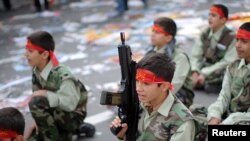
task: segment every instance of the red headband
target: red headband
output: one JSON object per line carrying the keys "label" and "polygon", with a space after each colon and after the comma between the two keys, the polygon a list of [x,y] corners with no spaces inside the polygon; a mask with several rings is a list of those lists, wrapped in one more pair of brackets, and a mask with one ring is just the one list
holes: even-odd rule
{"label": "red headband", "polygon": [[0,139],[14,138],[16,138],[18,135],[18,133],[14,131],[7,130],[3,129],[0,129]]}
{"label": "red headband", "polygon": [[152,30],[156,32],[161,33],[167,36],[167,35],[171,35],[160,26],[156,24],[155,23],[152,27]]}
{"label": "red headband", "polygon": [[[155,74],[148,70],[142,69],[137,69],[136,76],[136,80],[137,80],[149,83],[162,83],[167,82],[167,81],[160,77],[157,77]],[[173,90],[173,86],[171,83],[169,90]]]}
{"label": "red headband", "polygon": [[210,9],[210,11],[218,14],[219,16],[224,17],[225,17],[225,16],[222,10],[219,8],[215,6],[212,6]]}
{"label": "red headband", "polygon": [[[26,48],[31,49],[32,49],[36,50],[40,52],[47,51],[45,49],[39,46],[34,44],[29,40],[27,42]],[[53,51],[49,51],[49,55],[52,62],[53,66],[58,66],[59,64],[59,63]]]}
{"label": "red headband", "polygon": [[245,39],[250,40],[250,32],[243,29],[240,29],[237,31],[236,38],[242,39]]}

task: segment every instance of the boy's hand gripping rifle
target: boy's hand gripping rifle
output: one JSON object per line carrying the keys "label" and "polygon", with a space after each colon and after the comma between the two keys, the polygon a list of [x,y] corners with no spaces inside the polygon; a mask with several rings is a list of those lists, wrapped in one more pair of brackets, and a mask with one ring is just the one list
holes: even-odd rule
{"label": "boy's hand gripping rifle", "polygon": [[[136,141],[137,133],[139,106],[139,102],[138,97],[136,91],[136,85],[135,81],[136,73],[136,62],[131,59],[132,54],[131,50],[129,46],[125,44],[125,35],[121,31],[120,35],[122,44],[118,46],[119,60],[121,68],[121,78],[120,87],[117,93],[105,91],[102,91],[101,100],[100,99],[100,104],[105,105],[117,105],[118,107],[118,115],[121,119],[123,123],[127,123],[128,125],[128,129],[126,133],[126,140],[129,141]],[[121,127],[117,128],[111,128],[112,133],[116,135],[121,129]]]}

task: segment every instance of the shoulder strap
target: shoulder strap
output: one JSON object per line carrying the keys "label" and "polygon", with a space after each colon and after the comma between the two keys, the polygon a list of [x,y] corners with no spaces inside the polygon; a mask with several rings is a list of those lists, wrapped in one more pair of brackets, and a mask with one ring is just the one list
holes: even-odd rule
{"label": "shoulder strap", "polygon": [[187,59],[189,64],[191,64],[189,56],[188,57],[187,53],[183,52],[181,53],[185,55]]}
{"label": "shoulder strap", "polygon": [[[203,48],[205,54],[210,46],[210,40],[208,38],[210,32],[210,28],[207,28],[201,35],[201,39],[200,39],[203,43]],[[205,56],[207,55],[203,54],[205,58]]]}
{"label": "shoulder strap", "polygon": [[[174,48],[174,54],[179,53],[183,54],[187,59],[189,64],[191,64],[190,59],[187,53],[183,51],[178,48]],[[191,66],[190,69],[191,71]]]}
{"label": "shoulder strap", "polygon": [[224,45],[225,45],[226,48],[228,48],[228,47],[235,37],[234,36],[233,31],[229,29],[228,29],[226,26],[222,32],[222,34],[218,43],[220,43]]}

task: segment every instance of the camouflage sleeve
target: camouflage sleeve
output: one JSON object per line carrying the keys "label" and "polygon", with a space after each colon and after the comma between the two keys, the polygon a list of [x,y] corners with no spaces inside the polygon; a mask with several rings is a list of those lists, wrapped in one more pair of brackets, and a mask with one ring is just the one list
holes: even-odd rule
{"label": "camouflage sleeve", "polygon": [[178,92],[183,85],[185,81],[190,70],[190,64],[188,59],[187,56],[182,53],[181,53],[175,57],[174,60],[176,64],[176,68],[174,74],[172,82],[174,86],[174,89],[172,93],[175,94]]}
{"label": "camouflage sleeve", "polygon": [[170,140],[171,141],[194,141],[195,133],[195,124],[193,120],[188,120],[178,128],[175,134],[173,134]]}
{"label": "camouflage sleeve", "polygon": [[208,114],[207,119],[209,120],[213,117],[220,119],[221,119],[222,114],[228,109],[230,103],[231,97],[231,88],[230,90],[231,79],[232,75],[230,74],[229,67],[227,67],[225,76],[224,77],[221,91],[220,92],[219,96],[215,102],[211,104],[208,108]]}
{"label": "camouflage sleeve", "polygon": [[231,124],[236,124],[247,125],[245,124],[249,125],[250,123],[250,112],[235,112],[237,113],[233,113],[228,116],[223,122],[222,120],[222,124],[228,124],[233,125]]}
{"label": "camouflage sleeve", "polygon": [[228,64],[232,62],[238,58],[237,55],[237,53],[235,47],[236,39],[234,39],[229,46],[227,51],[226,52],[225,56],[219,61],[216,63],[208,67],[205,67],[201,69],[201,73],[205,75],[206,76],[210,75],[211,74],[217,70],[223,68],[225,68]]}
{"label": "camouflage sleeve", "polygon": [[59,90],[55,92],[49,91],[47,92],[48,96],[47,95],[50,106],[51,107],[58,107],[66,111],[71,112],[69,111],[74,111],[76,108],[80,99],[79,91],[78,93],[75,85],[73,81],[74,80],[69,79],[65,79],[62,83]]}
{"label": "camouflage sleeve", "polygon": [[200,72],[200,70],[202,63],[203,55],[202,57],[203,53],[203,44],[201,40],[201,38],[200,38],[196,40],[195,44],[192,48],[191,57],[190,56],[191,62],[190,60],[191,64],[191,67],[192,71],[196,71]]}

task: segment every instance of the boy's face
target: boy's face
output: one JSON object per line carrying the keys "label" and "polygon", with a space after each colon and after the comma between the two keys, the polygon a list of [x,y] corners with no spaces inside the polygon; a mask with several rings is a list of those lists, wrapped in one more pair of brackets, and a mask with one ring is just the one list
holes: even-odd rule
{"label": "boy's face", "polygon": [[226,21],[226,18],[222,17],[218,14],[214,12],[210,11],[208,19],[208,22],[209,26],[211,29],[216,31],[217,30],[224,25],[225,25]]}
{"label": "boy's face", "polygon": [[162,98],[161,95],[164,96],[162,95],[166,94],[166,87],[165,89],[164,85],[156,83],[149,83],[141,81],[138,81],[137,79],[136,84],[136,90],[138,94],[139,101],[143,103],[156,103]]}
{"label": "boy's face", "polygon": [[151,43],[153,46],[162,47],[166,45],[169,41],[168,40],[169,37],[167,37],[171,35],[169,35],[167,36],[162,33],[158,32],[157,32],[153,30],[151,34]]}
{"label": "boy's face", "polygon": [[238,38],[236,43],[236,47],[237,53],[240,58],[249,59],[250,59],[250,40],[244,39],[240,39]]}
{"label": "boy's face", "polygon": [[39,51],[32,49],[30,49],[26,48],[25,57],[26,55],[27,60],[29,65],[33,67],[38,66],[44,61],[44,53],[39,53]]}

